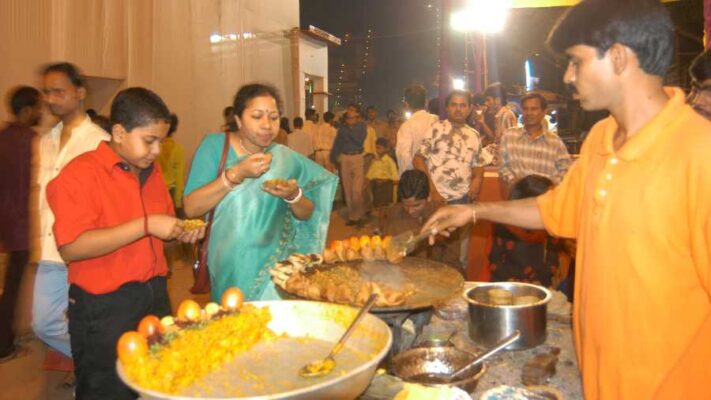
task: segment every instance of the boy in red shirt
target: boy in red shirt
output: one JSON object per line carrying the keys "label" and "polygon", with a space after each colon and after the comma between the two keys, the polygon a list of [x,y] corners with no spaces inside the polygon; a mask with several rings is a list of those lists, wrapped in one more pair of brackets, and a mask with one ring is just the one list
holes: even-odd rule
{"label": "boy in red shirt", "polygon": [[130,88],[118,93],[111,106],[111,141],[74,159],[47,187],[47,199],[57,219],[53,228],[60,254],[69,265],[69,330],[77,380],[76,399],[114,399],[135,398],[135,394],[120,382],[115,370],[117,340],[123,332],[135,329],[142,318],[150,313],[161,317],[171,313],[166,285],[167,263],[163,253],[163,240],[176,240],[193,243],[204,235],[204,229],[188,232],[183,230],[181,221],[175,218],[173,204],[158,167],[154,162],[160,151],[160,141],[166,137],[170,122],[170,112],[158,95],[144,88]]}

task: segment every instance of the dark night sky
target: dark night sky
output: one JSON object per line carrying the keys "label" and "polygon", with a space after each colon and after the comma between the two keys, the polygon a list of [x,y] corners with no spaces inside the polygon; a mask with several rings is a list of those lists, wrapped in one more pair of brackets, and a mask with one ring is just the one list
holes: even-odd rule
{"label": "dark night sky", "polygon": [[[343,39],[348,32],[352,39],[340,46],[329,48],[330,79],[329,90],[336,94],[340,63],[346,64],[344,79],[358,85],[363,89],[362,105],[377,105],[382,116],[387,108],[399,108],[404,87],[415,80],[426,85],[430,97],[436,96],[437,65],[439,53],[437,45],[439,0],[300,0],[301,28],[314,25]],[[541,80],[540,88],[559,92],[563,90],[561,83],[562,69],[546,50],[544,43],[548,32],[565,8],[544,8],[540,9],[516,9],[511,11],[504,31],[489,39],[491,82],[497,79],[508,85],[524,85],[523,61],[532,56]],[[686,0],[668,5],[676,25],[689,36],[700,38],[702,29],[702,0]],[[462,76],[464,65],[464,34],[452,32],[450,42],[450,75]],[[678,60],[683,70],[697,52],[701,51],[701,45],[693,40],[681,39],[680,44],[681,52]],[[366,74],[362,74],[364,44],[368,29],[372,29],[372,42],[366,64]],[[341,97],[341,105],[354,101],[354,97]]]}

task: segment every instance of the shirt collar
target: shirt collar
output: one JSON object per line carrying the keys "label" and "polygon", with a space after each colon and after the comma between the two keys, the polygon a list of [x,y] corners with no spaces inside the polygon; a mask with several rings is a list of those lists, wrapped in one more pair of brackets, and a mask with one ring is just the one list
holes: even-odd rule
{"label": "shirt collar", "polygon": [[[649,121],[616,152],[617,156],[624,160],[631,161],[639,158],[651,147],[656,143],[658,139],[665,131],[670,123],[678,119],[682,112],[682,108],[687,107],[683,91],[681,89],[673,87],[665,87],[664,90],[669,97],[668,101],[659,113]],[[617,121],[610,115],[605,122],[600,151],[603,155],[615,154],[614,145],[614,140],[618,127]]]}
{"label": "shirt collar", "polygon": [[520,131],[520,136],[528,139],[532,141],[545,140],[553,134],[549,130],[547,121],[544,119],[541,123],[542,134],[534,139],[531,137],[523,126],[519,127]]}
{"label": "shirt collar", "polygon": [[[110,173],[114,173],[114,171],[119,170],[126,172],[130,171],[129,165],[110,147],[108,143],[102,141],[97,148],[98,162],[101,165]],[[140,171],[139,176],[139,180],[143,185],[154,170],[154,163],[147,168]]]}

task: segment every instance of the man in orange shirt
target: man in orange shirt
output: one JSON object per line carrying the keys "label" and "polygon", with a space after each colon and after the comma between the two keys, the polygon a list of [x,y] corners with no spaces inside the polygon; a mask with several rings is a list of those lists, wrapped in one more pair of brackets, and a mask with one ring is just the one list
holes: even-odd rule
{"label": "man in orange shirt", "polygon": [[47,187],[47,198],[55,217],[53,229],[59,252],[69,266],[69,331],[77,381],[76,399],[128,399],[136,397],[119,379],[115,370],[117,340],[123,332],[135,329],[142,318],[150,313],[160,317],[171,314],[166,285],[167,264],[163,252],[163,240],[177,239],[184,242],[194,242],[204,234],[204,228],[189,232],[183,231],[182,222],[175,218],[172,201],[155,160],[160,151],[160,141],[166,137],[170,122],[170,114],[164,103],[155,93],[143,88],[129,88],[119,93],[112,103],[111,114],[112,138],[109,144],[101,143],[97,149],[79,156],[66,166]]}
{"label": "man in orange shirt", "polygon": [[585,0],[567,11],[550,35],[548,44],[570,57],[564,81],[575,89],[575,96],[586,110],[608,110],[611,115],[594,126],[584,144],[579,158],[558,187],[535,199],[445,207],[433,215],[423,229],[445,233],[480,218],[530,229],[546,229],[553,235],[578,239],[574,316],[575,345],[586,399],[711,399],[711,390],[711,276],[711,156],[711,124],[685,104],[683,92],[677,88],[665,88],[662,83],[673,54],[673,26],[666,9],[656,0]]}

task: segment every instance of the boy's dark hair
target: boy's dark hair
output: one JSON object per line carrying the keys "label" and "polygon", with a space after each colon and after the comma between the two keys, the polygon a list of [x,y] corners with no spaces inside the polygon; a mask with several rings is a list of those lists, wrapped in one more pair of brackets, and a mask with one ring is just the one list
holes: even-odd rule
{"label": "boy's dark hair", "polygon": [[291,130],[288,117],[285,116],[280,118],[280,129],[282,129],[288,133],[291,133]]}
{"label": "boy's dark hair", "polygon": [[546,110],[548,106],[547,100],[544,97],[544,96],[539,93],[535,92],[531,92],[521,97],[520,102],[521,106],[523,106],[525,102],[533,99],[537,99],[538,100],[542,110]]}
{"label": "boy's dark hair", "polygon": [[170,138],[177,129],[179,123],[179,119],[175,113],[171,113],[170,116],[170,126],[167,135]]}
{"label": "boy's dark hair", "polygon": [[509,194],[509,200],[523,199],[538,196],[548,191],[553,186],[553,182],[549,179],[543,176],[537,175],[529,175],[517,181],[513,186]]}
{"label": "boy's dark hair", "polygon": [[419,200],[428,198],[430,192],[429,189],[429,182],[427,176],[423,171],[417,170],[407,170],[401,175],[398,187],[398,197],[400,201],[407,198],[414,198]]}
{"label": "boy's dark hair", "polygon": [[47,65],[43,69],[42,75],[45,76],[52,72],[57,72],[62,73],[66,76],[73,86],[80,88],[85,87],[85,83],[78,68],[75,65],[65,62]]}
{"label": "boy's dark hair", "polygon": [[452,98],[456,96],[463,97],[466,99],[468,105],[471,106],[472,102],[472,97],[470,92],[465,90],[452,90],[447,96],[445,100],[445,105],[449,105],[450,102]]}
{"label": "boy's dark hair", "polygon": [[425,87],[421,84],[417,83],[418,84],[412,84],[406,87],[404,94],[404,98],[408,105],[413,108],[418,110],[425,108],[426,98],[426,91]]}
{"label": "boy's dark hair", "polygon": [[297,129],[302,128],[304,124],[304,120],[300,117],[295,117],[293,121],[293,125],[295,129]]}
{"label": "boy's dark hair", "polygon": [[309,120],[317,114],[317,112],[316,110],[312,108],[309,108],[305,110],[305,114],[304,114],[306,119]]}
{"label": "boy's dark hair", "polygon": [[169,109],[163,101],[157,94],[150,90],[142,87],[131,87],[123,90],[117,94],[112,103],[110,117],[110,123],[112,127],[117,124],[121,125],[127,132],[131,132],[135,127],[145,127],[153,123],[162,121],[170,125],[171,119],[171,115]]}
{"label": "boy's dark hair", "polygon": [[281,97],[277,89],[270,85],[258,83],[253,83],[242,86],[238,91],[235,96],[233,104],[234,110],[234,115],[241,118],[244,111],[249,101],[256,97],[267,96],[274,98],[276,102],[279,113],[280,115],[283,109]]}
{"label": "boy's dark hair", "polygon": [[371,105],[366,108],[366,113],[371,110],[373,110],[377,111],[377,108],[375,106]]}
{"label": "boy's dark hair", "polygon": [[335,117],[335,114],[329,111],[328,111],[323,114],[323,118],[325,122],[332,122]]}
{"label": "boy's dark hair", "polygon": [[40,101],[40,94],[38,90],[29,86],[19,86],[10,91],[9,100],[10,108],[13,115],[18,116],[23,109],[27,107],[35,107]]}
{"label": "boy's dark hair", "polygon": [[389,142],[387,138],[382,137],[376,139],[376,145],[385,147],[387,149],[389,146]]}
{"label": "boy's dark hair", "polygon": [[566,11],[549,34],[547,42],[554,51],[562,53],[567,49],[576,45],[584,45],[596,47],[600,59],[615,42],[621,44],[633,50],[639,61],[640,66],[647,74],[664,77],[672,60],[674,47],[673,24],[666,7],[657,0],[585,0]]}
{"label": "boy's dark hair", "polygon": [[706,80],[711,79],[711,51],[707,49],[696,57],[692,62],[689,68],[689,73],[691,77],[695,80],[700,83]]}
{"label": "boy's dark hair", "polygon": [[103,115],[97,114],[93,119],[92,117],[92,122],[108,133],[111,134],[111,125],[109,119],[109,118]]}
{"label": "boy's dark hair", "polygon": [[503,84],[499,82],[497,82],[488,86],[485,91],[484,94],[485,97],[499,98],[502,106],[507,104],[507,96],[505,88]]}

